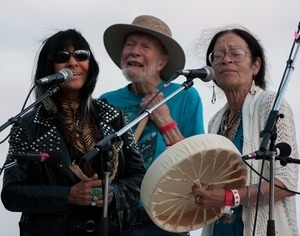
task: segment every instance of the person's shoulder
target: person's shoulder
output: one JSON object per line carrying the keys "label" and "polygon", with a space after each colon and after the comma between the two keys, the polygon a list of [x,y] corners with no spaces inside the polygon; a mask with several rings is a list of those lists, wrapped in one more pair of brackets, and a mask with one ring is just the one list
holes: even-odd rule
{"label": "person's shoulder", "polygon": [[166,87],[170,87],[168,88],[172,90],[179,89],[181,87],[183,87],[186,92],[192,94],[199,94],[196,88],[192,86],[191,87],[187,87],[184,83],[182,84],[180,84],[176,82],[172,82],[167,85],[164,86]]}
{"label": "person's shoulder", "polygon": [[273,103],[276,97],[276,93],[274,91],[266,90],[261,90],[259,94],[258,92],[258,96],[257,100],[259,101],[259,104],[272,103]]}
{"label": "person's shoulder", "polygon": [[273,91],[269,90],[262,90],[262,96],[265,97],[275,97],[277,93]]}
{"label": "person's shoulder", "polygon": [[[258,111],[259,114],[264,111],[270,111],[274,105],[276,101],[278,94],[274,91],[268,90],[264,90],[260,89],[256,92],[254,100],[255,104],[255,108],[259,110]],[[291,110],[291,108],[288,102],[285,98],[283,98],[280,105],[280,109],[285,111],[286,112],[290,110]]]}
{"label": "person's shoulder", "polygon": [[26,124],[30,126],[33,125],[44,125],[49,126],[50,123],[52,119],[49,118],[53,118],[53,114],[52,117],[49,112],[45,109],[43,105],[42,104],[37,107],[34,108],[26,113],[22,116],[17,119],[16,122],[14,122],[15,125]]}
{"label": "person's shoulder", "polygon": [[105,98],[119,95],[120,94],[126,93],[127,89],[127,85],[126,87],[118,88],[118,89],[106,92],[100,95],[99,98]]}
{"label": "person's shoulder", "polygon": [[276,93],[274,91],[266,90],[263,89],[257,86],[256,85],[254,93],[249,93],[247,96],[246,100],[249,101],[257,103],[263,103],[267,100],[272,100],[276,97]]}
{"label": "person's shoulder", "polygon": [[[279,96],[277,92],[265,90],[262,95],[260,100],[260,104],[268,107],[272,107],[273,106],[275,102],[280,101],[280,100],[275,101],[277,100],[275,99],[279,99]],[[291,110],[291,108],[289,103],[284,97],[281,101],[280,105],[280,109],[289,110]],[[279,104],[278,102],[277,104]]]}
{"label": "person's shoulder", "polygon": [[109,102],[105,97],[101,98],[96,98],[95,97],[94,102],[98,108],[100,107],[101,109],[108,110],[114,110],[119,111],[120,109],[116,106],[115,106],[110,103]]}
{"label": "person's shoulder", "polygon": [[39,106],[38,109],[34,108],[34,109],[29,111],[22,116],[23,117],[18,118],[18,120],[33,120],[33,116],[34,117],[39,114],[40,116],[43,112],[44,114],[44,110],[41,110]]}

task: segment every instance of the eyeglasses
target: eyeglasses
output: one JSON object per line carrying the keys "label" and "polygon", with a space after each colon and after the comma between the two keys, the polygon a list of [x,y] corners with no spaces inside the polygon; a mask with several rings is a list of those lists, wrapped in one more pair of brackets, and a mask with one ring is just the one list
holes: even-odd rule
{"label": "eyeglasses", "polygon": [[246,57],[246,53],[248,53],[241,49],[232,49],[226,52],[224,51],[215,51],[210,53],[208,58],[210,63],[213,64],[217,64],[221,62],[224,58],[227,53],[231,59],[235,62],[242,62],[244,61]]}
{"label": "eyeglasses", "polygon": [[75,60],[80,62],[83,61],[88,60],[90,57],[90,51],[88,50],[76,50],[72,52],[67,51],[55,52],[51,54],[48,56],[48,60],[50,60],[54,62],[55,63],[65,63],[69,60],[71,55],[75,58]]}

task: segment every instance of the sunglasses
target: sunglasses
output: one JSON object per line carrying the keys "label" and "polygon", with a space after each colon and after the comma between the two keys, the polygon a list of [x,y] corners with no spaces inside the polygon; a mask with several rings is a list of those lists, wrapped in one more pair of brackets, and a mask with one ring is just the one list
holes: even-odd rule
{"label": "sunglasses", "polygon": [[75,58],[75,60],[80,62],[83,61],[88,60],[90,57],[90,51],[88,50],[76,50],[72,52],[66,51],[55,52],[50,54],[47,59],[52,61],[55,63],[65,63],[70,59],[71,55]]}

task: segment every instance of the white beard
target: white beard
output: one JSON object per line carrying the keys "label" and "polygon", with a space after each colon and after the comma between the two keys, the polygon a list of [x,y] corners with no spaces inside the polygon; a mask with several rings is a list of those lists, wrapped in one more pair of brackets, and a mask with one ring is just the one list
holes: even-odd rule
{"label": "white beard", "polygon": [[152,66],[147,68],[147,71],[143,70],[137,70],[133,68],[129,67],[129,68],[126,66],[122,68],[122,72],[126,79],[131,82],[141,82],[146,81],[156,76],[157,70],[156,71],[157,66],[156,65],[152,65]]}

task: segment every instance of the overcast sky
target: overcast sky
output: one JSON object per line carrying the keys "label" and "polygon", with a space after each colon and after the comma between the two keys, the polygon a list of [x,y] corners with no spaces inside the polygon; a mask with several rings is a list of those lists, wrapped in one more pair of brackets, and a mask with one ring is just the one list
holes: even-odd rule
{"label": "overcast sky", "polygon": [[[74,28],[80,31],[89,42],[100,65],[100,73],[99,80],[93,96],[98,97],[101,93],[118,88],[127,84],[120,71],[110,59],[103,45],[103,33],[110,25],[118,23],[131,23],[136,16],[143,14],[149,14],[159,17],[167,23],[173,32],[173,37],[180,43],[187,54],[185,69],[199,68],[205,65],[204,56],[210,33],[213,29],[230,24],[241,25],[249,29],[261,42],[265,49],[268,64],[269,76],[269,89],[276,92],[282,78],[293,44],[293,34],[297,31],[300,18],[300,0],[254,0],[250,1],[232,0],[223,1],[219,0],[204,1],[200,0],[154,0],[148,1],[126,0],[54,0],[50,1],[40,0],[1,0],[0,9],[0,63],[2,84],[0,88],[0,126],[19,113],[30,88],[32,75],[36,54],[41,44],[41,40],[60,30]],[[300,140],[300,112],[299,99],[300,77],[300,60],[298,55],[295,59],[294,70],[291,69],[285,96],[294,111],[297,133],[297,140]],[[212,115],[224,104],[225,100],[220,94],[215,105],[210,104],[212,92],[212,84],[196,80],[194,87],[200,92],[203,102],[204,110],[205,126]],[[18,227],[19,213],[12,213],[8,211],[0,203],[0,235],[18,235]],[[6,156],[8,145],[5,141],[0,147],[0,165],[2,166]],[[1,132],[0,140],[4,139],[10,130],[10,126]],[[192,235],[200,234],[200,230],[194,231]],[[185,78],[178,78],[179,83],[183,82]],[[2,186],[2,176],[0,176],[0,189]],[[298,210],[300,197],[297,196]],[[194,47],[200,43],[200,47]]]}

